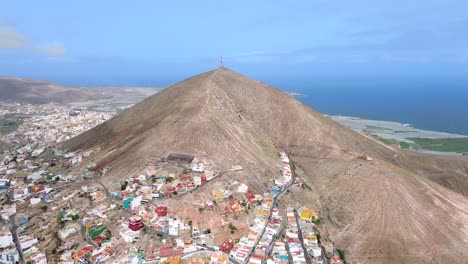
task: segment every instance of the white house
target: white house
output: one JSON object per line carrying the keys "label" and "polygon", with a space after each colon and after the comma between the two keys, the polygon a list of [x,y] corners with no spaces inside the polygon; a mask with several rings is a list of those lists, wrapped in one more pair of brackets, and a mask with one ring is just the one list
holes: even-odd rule
{"label": "white house", "polygon": [[245,184],[240,184],[240,186],[238,188],[238,192],[242,193],[246,193],[248,191],[249,187]]}
{"label": "white house", "polygon": [[313,246],[315,247],[310,247],[312,248],[308,249],[310,253],[311,252],[314,257],[316,257],[321,256],[322,252],[321,248],[317,246]]}
{"label": "white house", "polygon": [[202,184],[201,177],[199,176],[194,176],[193,179],[195,186],[200,186]]}
{"label": "white house", "polygon": [[0,248],[6,248],[12,246],[14,246],[13,237],[10,231],[9,230],[5,230],[0,232]]}
{"label": "white house", "polygon": [[19,238],[20,243],[23,250],[27,249],[31,247],[38,242],[38,239],[30,236],[23,236]]}
{"label": "white house", "polygon": [[192,171],[197,172],[204,172],[205,168],[205,165],[202,163],[192,163],[191,167]]}

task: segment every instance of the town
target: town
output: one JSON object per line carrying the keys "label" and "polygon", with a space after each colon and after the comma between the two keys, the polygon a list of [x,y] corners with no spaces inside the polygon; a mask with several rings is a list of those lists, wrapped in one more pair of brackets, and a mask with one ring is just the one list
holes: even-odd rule
{"label": "town", "polygon": [[[92,149],[79,153],[64,153],[59,146],[65,141],[111,118],[116,112],[100,112],[55,105],[33,105],[5,104],[0,114],[6,115],[14,113],[23,115],[23,122],[2,136],[2,142],[7,145],[0,157],[0,212],[1,218],[0,241],[0,263],[217,263],[344,263],[344,253],[335,247],[332,241],[321,241],[319,229],[321,219],[315,208],[283,206],[278,205],[278,200],[289,192],[299,192],[304,190],[304,182],[296,175],[294,164],[285,151],[280,151],[276,161],[281,172],[274,176],[266,192],[257,192],[246,182],[239,180],[238,174],[243,170],[242,166],[233,163],[229,170],[223,170],[209,158],[171,152],[165,157],[147,157],[143,165],[134,173],[110,186],[105,186],[100,179],[112,169],[112,165],[97,170],[89,158],[100,149]],[[187,208],[180,208],[177,202],[183,199],[187,200]]]}

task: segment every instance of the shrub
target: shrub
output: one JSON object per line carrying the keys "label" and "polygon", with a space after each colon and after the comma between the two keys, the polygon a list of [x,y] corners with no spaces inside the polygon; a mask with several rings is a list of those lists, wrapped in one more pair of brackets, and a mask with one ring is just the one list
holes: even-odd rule
{"label": "shrub", "polygon": [[345,254],[346,254],[344,249],[341,249],[337,248],[337,251],[341,259],[345,262]]}
{"label": "shrub", "polygon": [[171,177],[169,177],[165,179],[165,183],[168,184],[166,183],[171,183],[174,179]]}

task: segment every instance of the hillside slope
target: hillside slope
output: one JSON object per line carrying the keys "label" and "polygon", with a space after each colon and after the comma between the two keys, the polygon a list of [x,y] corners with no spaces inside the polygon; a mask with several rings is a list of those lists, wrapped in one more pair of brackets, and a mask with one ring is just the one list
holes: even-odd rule
{"label": "hillside slope", "polygon": [[13,102],[37,104],[54,103],[65,103],[85,101],[103,97],[96,91],[80,89],[76,89],[62,86],[43,81],[31,79],[4,77],[0,77],[0,101],[7,102]]}
{"label": "hillside slope", "polygon": [[[113,170],[105,176],[104,181],[111,185],[121,178],[129,175],[150,156],[166,156],[172,152],[188,153],[201,157],[208,157],[225,169],[236,163],[243,165],[248,176],[243,178],[259,190],[265,190],[272,175],[278,173],[276,162],[278,149],[286,149],[297,164],[300,177],[313,188],[313,192],[295,192],[284,198],[286,204],[299,204],[318,207],[327,220],[322,228],[326,229],[330,238],[349,251],[349,259],[365,263],[462,263],[466,258],[464,251],[468,242],[468,198],[425,178],[431,169],[417,167],[406,155],[342,126],[276,89],[227,69],[222,68],[217,70],[198,75],[178,83],[139,103],[108,121],[66,142],[64,148],[72,151],[100,147],[101,151],[93,159],[101,166],[112,165]],[[372,162],[362,159],[363,155],[373,158]]]}

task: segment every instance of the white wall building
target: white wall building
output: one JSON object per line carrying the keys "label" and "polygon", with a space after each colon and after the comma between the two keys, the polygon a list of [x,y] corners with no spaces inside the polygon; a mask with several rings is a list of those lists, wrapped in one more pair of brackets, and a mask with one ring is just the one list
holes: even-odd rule
{"label": "white wall building", "polygon": [[0,232],[0,248],[5,248],[9,247],[14,246],[13,237],[10,231],[9,230],[5,230]]}

